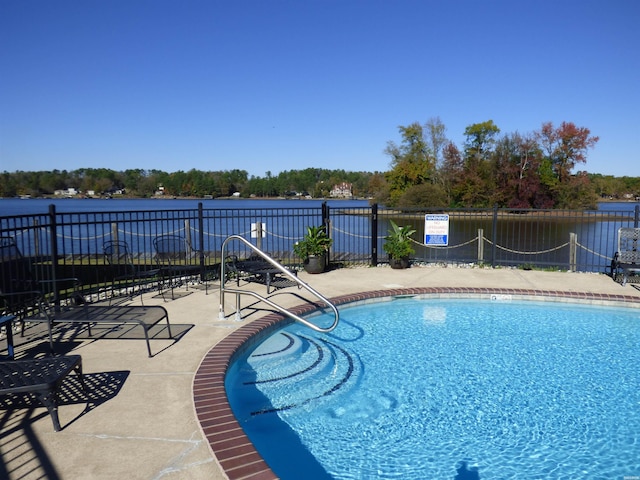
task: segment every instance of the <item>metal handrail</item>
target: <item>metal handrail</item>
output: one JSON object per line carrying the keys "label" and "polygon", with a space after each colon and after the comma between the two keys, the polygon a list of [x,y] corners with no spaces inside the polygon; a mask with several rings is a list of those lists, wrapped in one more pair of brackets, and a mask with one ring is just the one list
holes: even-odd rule
{"label": "metal handrail", "polygon": [[[220,306],[219,319],[223,321],[226,317],[224,310],[224,298],[225,292],[236,294],[236,319],[241,321],[240,310],[240,294],[249,295],[254,297],[265,303],[279,312],[293,319],[318,332],[327,333],[332,331],[338,326],[339,320],[339,313],[335,305],[305,282],[301,280],[282,265],[260,249],[239,235],[231,235],[224,240],[221,247],[220,290]],[[335,317],[332,325],[327,328],[322,328],[295,314],[257,293],[252,291],[225,287],[226,279],[226,257],[225,252],[227,244],[232,240],[236,240],[243,243],[267,262],[302,288],[314,295],[332,309]]]}

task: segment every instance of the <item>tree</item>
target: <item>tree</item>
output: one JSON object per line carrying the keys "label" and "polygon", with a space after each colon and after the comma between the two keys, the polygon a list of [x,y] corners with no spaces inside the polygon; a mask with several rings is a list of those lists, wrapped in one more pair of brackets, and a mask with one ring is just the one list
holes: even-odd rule
{"label": "tree", "polygon": [[415,185],[408,188],[399,198],[397,204],[398,207],[444,207],[448,206],[447,198],[444,189],[439,184],[425,183],[426,184]]}
{"label": "tree", "polygon": [[542,145],[546,152],[547,156],[551,163],[560,183],[567,183],[571,173],[577,163],[586,163],[588,149],[594,148],[600,137],[590,136],[590,129],[583,127],[578,127],[574,124],[570,122],[563,122],[556,130],[551,122],[547,122],[542,125],[539,135]]}
{"label": "tree", "polygon": [[546,154],[546,159],[551,168],[556,180],[552,186],[557,208],[575,208],[579,206],[588,207],[594,205],[595,189],[588,181],[588,177],[572,175],[572,171],[578,163],[586,163],[588,149],[593,148],[598,141],[598,137],[590,136],[590,129],[583,127],[578,127],[570,122],[562,122],[559,128],[554,128],[552,122],[545,122],[538,134],[543,148]]}
{"label": "tree", "polygon": [[460,181],[464,168],[464,164],[462,156],[457,146],[452,142],[448,142],[443,149],[443,162],[439,171],[439,175],[447,198],[447,203],[453,206],[457,203],[458,192],[460,185]]}
{"label": "tree", "polygon": [[485,122],[469,125],[465,130],[465,162],[462,177],[457,184],[462,187],[459,193],[459,199],[463,205],[470,207],[486,207],[491,205],[493,196],[495,192],[495,170],[489,162],[490,155],[495,141],[495,137],[500,131],[491,119]]}
{"label": "tree", "polygon": [[389,186],[384,174],[380,172],[375,172],[370,178],[368,184],[367,189],[369,193],[373,198],[377,202],[385,204],[389,201]]}
{"label": "tree", "polygon": [[565,209],[575,209],[588,208],[595,209],[597,206],[597,198],[594,185],[590,183],[586,172],[580,172],[570,177],[568,182],[564,184],[558,184],[554,193],[557,207]]}
{"label": "tree", "polygon": [[494,156],[495,167],[497,182],[494,204],[515,208],[549,208],[554,204],[549,191],[543,184],[540,177],[542,161],[542,154],[534,134],[523,135],[516,133],[504,137],[497,141]]}
{"label": "tree", "polygon": [[402,139],[401,145],[397,145],[392,141],[388,142],[385,153],[392,157],[391,170],[385,175],[390,187],[390,202],[393,206],[405,190],[412,186],[424,183],[433,177],[435,170],[435,161],[429,154],[427,144],[424,137],[423,127],[419,123],[415,122],[406,127],[398,126]]}
{"label": "tree", "polygon": [[13,197],[18,195],[18,183],[15,175],[9,173],[5,171],[0,176],[0,197]]}
{"label": "tree", "polygon": [[137,190],[142,182],[147,178],[146,172],[142,169],[128,169],[123,172],[122,179],[123,185],[125,189],[129,192],[133,192]]}
{"label": "tree", "polygon": [[438,116],[431,118],[425,123],[424,128],[426,131],[427,146],[433,162],[435,169],[438,170],[442,163],[442,151],[447,143],[446,132],[446,128]]}
{"label": "tree", "polygon": [[491,150],[491,148],[495,142],[495,137],[501,130],[494,124],[493,120],[489,120],[484,122],[473,124],[466,127],[464,134],[467,138],[465,144],[465,157],[468,163],[477,164],[486,159]]}

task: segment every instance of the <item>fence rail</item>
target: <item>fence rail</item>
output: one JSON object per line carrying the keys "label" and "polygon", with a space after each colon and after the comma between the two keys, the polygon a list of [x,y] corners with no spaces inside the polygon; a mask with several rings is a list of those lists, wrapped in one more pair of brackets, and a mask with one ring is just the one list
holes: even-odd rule
{"label": "fence rail", "polygon": [[[401,225],[410,225],[417,231],[414,237],[415,254],[412,261],[424,263],[480,263],[494,266],[513,266],[562,269],[576,271],[607,272],[616,247],[617,230],[621,227],[639,227],[640,205],[633,211],[576,211],[495,209],[409,210],[388,209],[378,206],[331,208],[325,203],[321,207],[204,209],[201,203],[197,209],[172,210],[60,213],[51,204],[47,213],[0,217],[0,235],[14,237],[25,257],[30,257],[40,278],[79,277],[88,288],[96,288],[110,281],[110,271],[103,253],[103,243],[116,240],[127,243],[138,266],[152,268],[155,261],[153,239],[161,235],[176,234],[183,237],[194,255],[187,255],[184,262],[200,266],[203,279],[220,260],[220,248],[229,235],[242,236],[287,265],[301,262],[293,253],[293,244],[302,238],[308,225],[326,225],[333,241],[329,262],[333,265],[375,265],[387,261],[382,248],[391,220]],[[424,244],[425,214],[447,213],[450,217],[448,246],[428,246]],[[249,255],[240,244],[239,251],[228,252],[239,256]]]}

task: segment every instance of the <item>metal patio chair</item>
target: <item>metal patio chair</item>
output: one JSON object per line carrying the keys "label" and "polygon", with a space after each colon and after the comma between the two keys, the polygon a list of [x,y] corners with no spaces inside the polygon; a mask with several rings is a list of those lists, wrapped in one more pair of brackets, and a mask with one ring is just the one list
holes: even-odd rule
{"label": "metal patio chair", "polygon": [[624,287],[630,277],[640,273],[640,228],[622,227],[618,231],[617,250],[614,255],[611,265],[611,272],[614,280],[619,281]]}
{"label": "metal patio chair", "polygon": [[135,263],[131,252],[127,243],[123,241],[115,240],[105,242],[103,246],[103,250],[106,261],[111,268],[112,280],[112,293],[119,289],[124,289],[131,299],[137,294],[140,296],[141,304],[144,305],[143,297],[144,287],[158,277],[160,270],[157,268],[151,269],[141,268],[141,265]]}
{"label": "metal patio chair", "polygon": [[164,290],[164,285],[167,283],[171,291],[171,299],[175,299],[175,287],[185,284],[188,291],[188,277],[193,277],[201,274],[201,266],[192,262],[197,261],[197,252],[193,249],[188,241],[183,236],[172,234],[165,234],[157,237],[153,240],[156,261],[159,272],[159,287],[160,293],[165,301]]}
{"label": "metal patio chair", "polygon": [[[33,269],[30,259],[24,257],[18,247],[13,237],[2,236],[0,240],[0,314],[4,316],[15,316],[15,322],[21,326],[21,333],[24,334],[25,322],[30,320],[47,322],[48,326],[50,347],[53,352],[52,321],[52,311],[45,297],[51,287],[51,281],[38,280],[33,273]],[[59,282],[71,282],[73,286],[77,285],[77,279],[60,279]]]}

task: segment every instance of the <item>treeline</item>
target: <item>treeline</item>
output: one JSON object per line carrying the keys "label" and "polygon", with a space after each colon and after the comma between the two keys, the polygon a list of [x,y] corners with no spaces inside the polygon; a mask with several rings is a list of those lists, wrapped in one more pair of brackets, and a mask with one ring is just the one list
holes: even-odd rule
{"label": "treeline", "polygon": [[389,141],[384,151],[390,158],[390,170],[385,172],[356,172],[315,168],[284,171],[274,175],[268,170],[264,177],[249,176],[246,170],[214,171],[189,170],[170,173],[158,170],[133,169],[122,171],[86,168],[71,171],[7,172],[0,173],[0,197],[30,196],[35,197],[51,196],[58,191],[72,188],[85,194],[90,191],[102,196],[118,193],[131,197],[151,197],[162,191],[165,196],[186,197],[227,197],[238,193],[243,197],[280,197],[298,194],[326,199],[335,185],[345,182],[352,185],[352,193],[355,197],[372,199],[387,206],[408,207],[459,207],[562,208],[577,209],[594,207],[599,199],[624,200],[640,198],[640,177],[616,177],[588,173],[577,168],[587,162],[587,153],[599,141],[588,129],[566,122],[557,127],[549,123],[543,123],[540,130],[525,134],[515,133],[500,135],[500,130],[491,120],[466,127],[464,144],[459,147],[446,138],[446,126],[437,118],[432,118],[424,124],[416,123],[399,127],[400,142]]}
{"label": "treeline", "polygon": [[353,196],[364,197],[372,196],[372,178],[383,177],[382,173],[353,172],[315,168],[285,171],[273,176],[270,171],[263,177],[251,176],[244,170],[218,171],[202,171],[198,170],[180,171],[170,173],[158,170],[131,169],[123,172],[106,169],[94,169],[88,168],[70,171],[5,172],[0,175],[0,197],[13,197],[18,196],[45,197],[54,195],[56,191],[63,191],[72,188],[84,194],[91,191],[97,196],[109,196],[117,192],[128,197],[149,198],[161,191],[166,196],[202,198],[206,196],[219,197],[229,197],[237,192],[244,197],[275,197],[307,194],[316,197],[328,197],[334,185],[344,182],[351,183]]}

